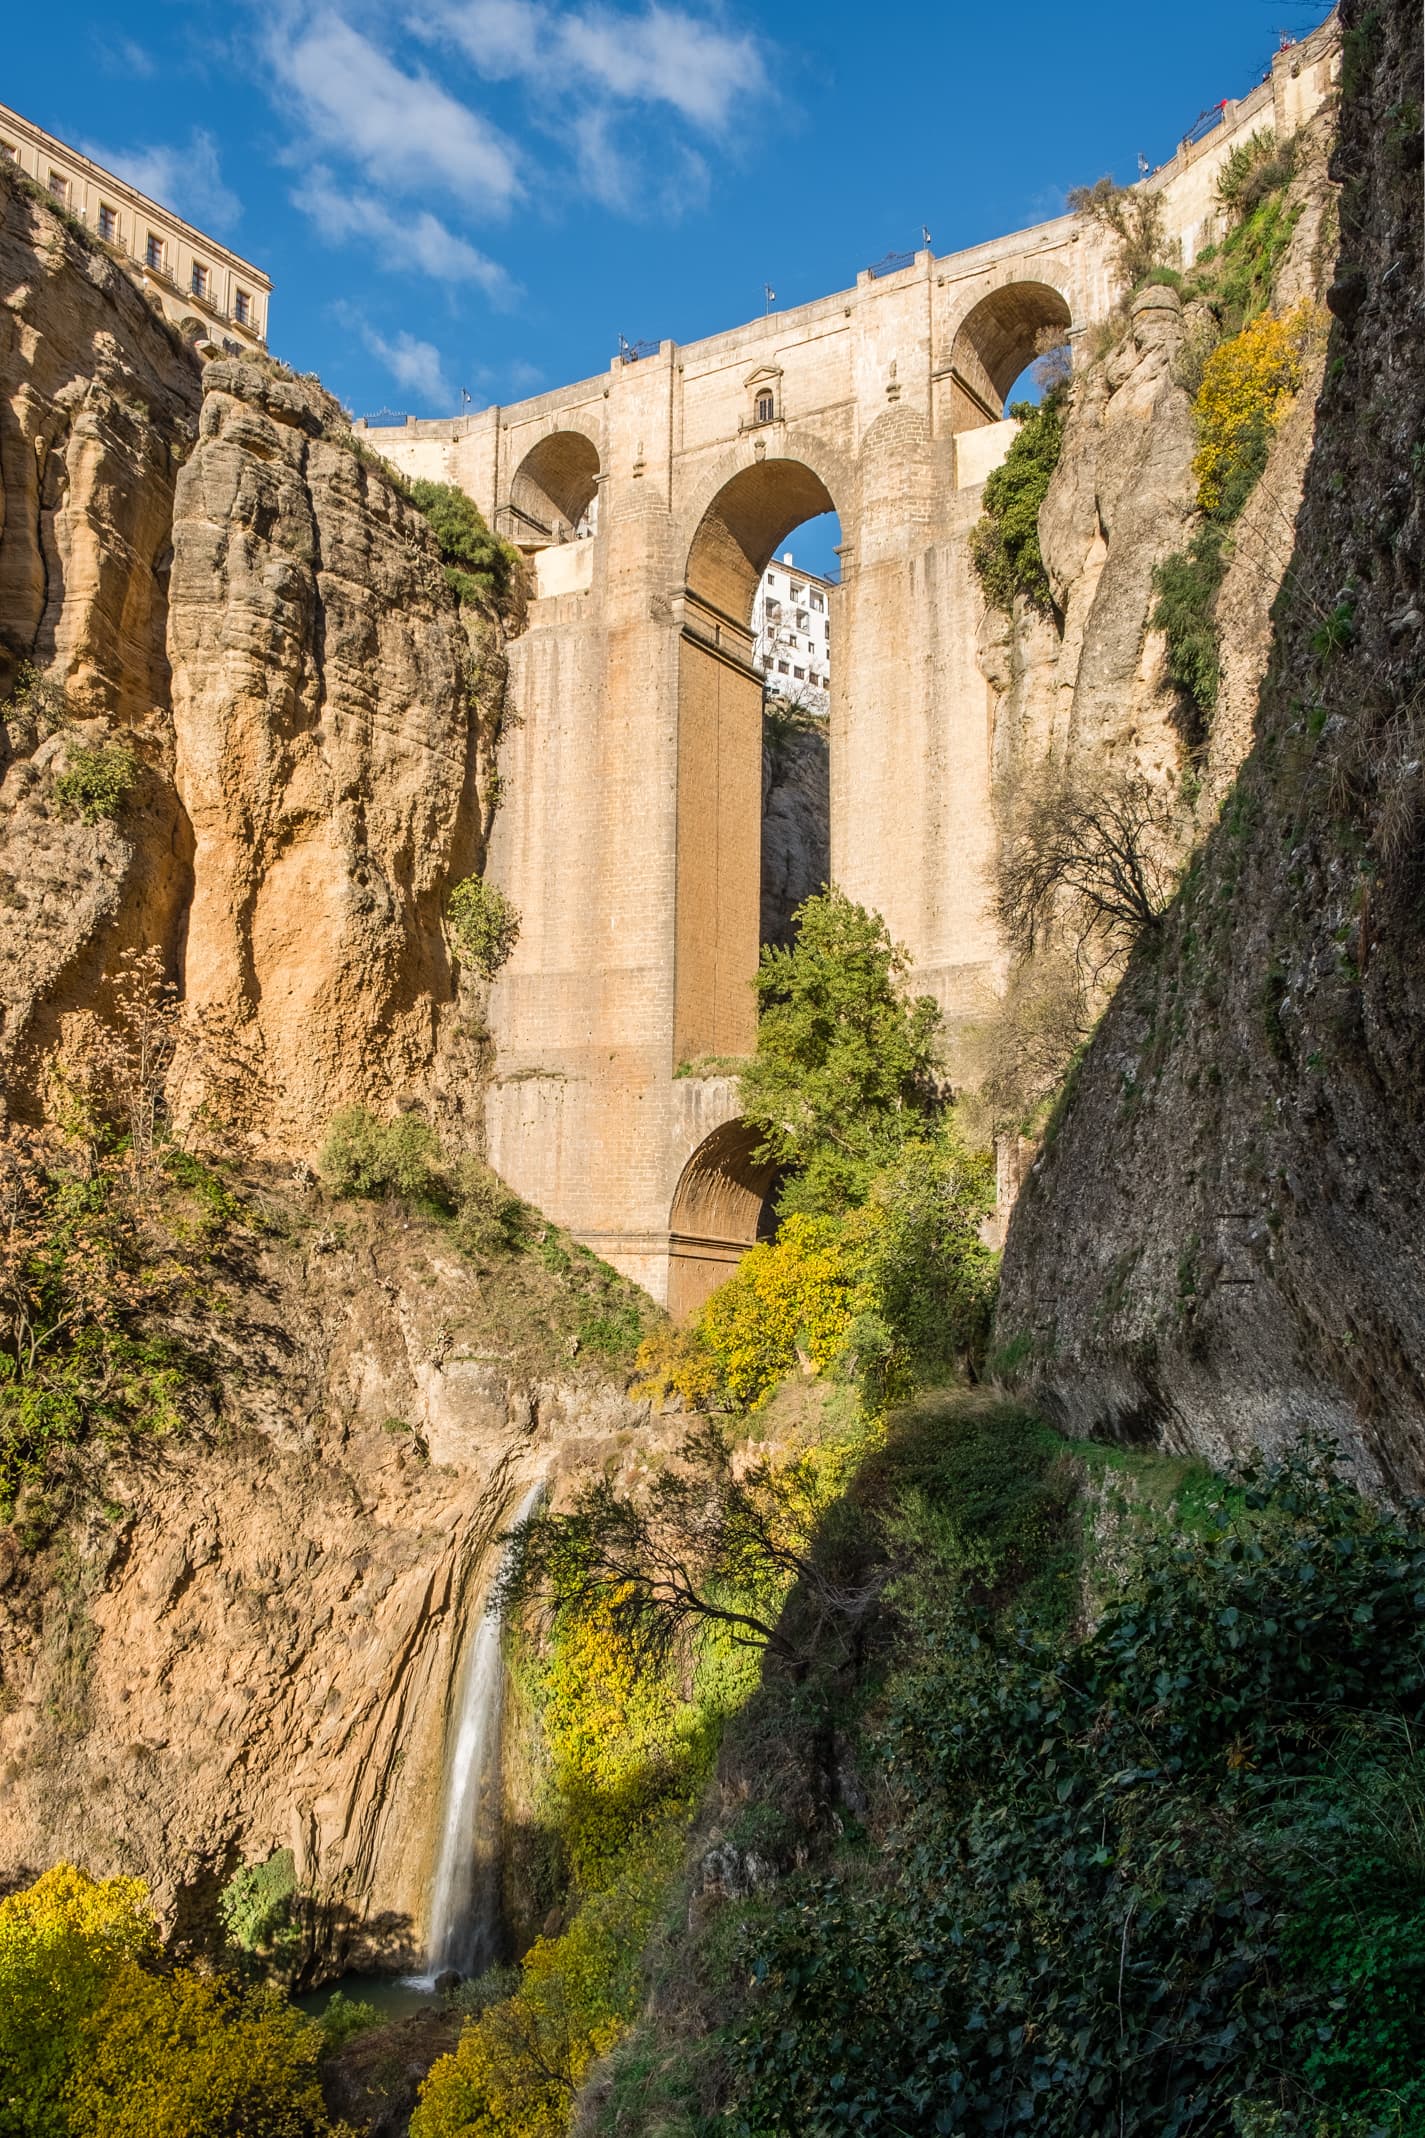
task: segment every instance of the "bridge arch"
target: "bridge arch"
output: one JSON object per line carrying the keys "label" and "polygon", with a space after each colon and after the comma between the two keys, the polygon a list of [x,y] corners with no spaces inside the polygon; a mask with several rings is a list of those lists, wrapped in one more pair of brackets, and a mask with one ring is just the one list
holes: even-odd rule
{"label": "bridge arch", "polygon": [[1035,355],[1040,336],[1046,329],[1067,338],[1072,322],[1072,309],[1064,292],[1053,283],[1033,277],[1006,281],[982,296],[968,310],[956,330],[951,347],[952,406],[951,430],[958,431],[1001,419],[1008,390]]}
{"label": "bridge arch", "polygon": [[509,509],[511,539],[524,548],[537,548],[553,542],[566,541],[592,529],[589,524],[601,473],[599,451],[591,438],[581,430],[563,429],[549,432],[524,455],[510,484]]}
{"label": "bridge arch", "polygon": [[763,678],[753,664],[752,610],[761,575],[788,534],[807,519],[842,510],[840,501],[811,461],[788,454],[746,458],[708,494],[687,538],[678,663],[674,1021],[674,1064],[710,1057],[745,1057],[755,1045],[755,1005],[752,988],[760,948]]}
{"label": "bridge arch", "polygon": [[773,1164],[757,1158],[760,1134],[736,1117],[706,1135],[685,1164],[675,1190],[670,1213],[668,1310],[677,1321],[689,1318],[728,1275],[751,1245],[775,1235],[776,1221],[772,1200],[781,1175]]}

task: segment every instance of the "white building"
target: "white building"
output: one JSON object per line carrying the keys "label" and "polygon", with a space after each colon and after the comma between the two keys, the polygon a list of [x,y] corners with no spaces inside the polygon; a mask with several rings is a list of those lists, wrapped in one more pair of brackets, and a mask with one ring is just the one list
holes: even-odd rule
{"label": "white building", "polygon": [[761,579],[753,606],[754,666],[765,676],[768,690],[821,715],[829,710],[830,664],[830,581],[795,567],[791,551],[768,565]]}
{"label": "white building", "polygon": [[199,335],[233,354],[265,349],[271,284],[264,271],[144,195],[121,178],[0,103],[0,155],[66,213],[78,220],[125,266],[160,311],[196,339]]}

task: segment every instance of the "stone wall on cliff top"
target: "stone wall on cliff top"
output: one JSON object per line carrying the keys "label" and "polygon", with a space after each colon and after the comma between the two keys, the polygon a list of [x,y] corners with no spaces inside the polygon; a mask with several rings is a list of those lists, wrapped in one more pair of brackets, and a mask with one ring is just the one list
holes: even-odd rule
{"label": "stone wall on cliff top", "polygon": [[1425,640],[1421,596],[1425,325],[1422,315],[1418,8],[1350,3],[1344,10],[1343,106],[1331,172],[1340,185],[1340,253],[1328,301],[1334,317],[1310,463],[1247,761],[1160,934],[1137,951],[1023,1190],[1008,1233],[998,1325],[1026,1385],[1070,1430],[1148,1437],[1218,1458],[1316,1426],[1337,1434],[1368,1480],[1402,1490],[1425,1486],[1425,1195],[1420,1037],[1425,1001],[1418,918],[1425,887]]}

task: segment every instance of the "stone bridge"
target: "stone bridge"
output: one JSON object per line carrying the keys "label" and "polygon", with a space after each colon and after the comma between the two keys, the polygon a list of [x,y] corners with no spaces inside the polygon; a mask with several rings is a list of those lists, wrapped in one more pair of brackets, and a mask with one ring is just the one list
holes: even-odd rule
{"label": "stone bridge", "polygon": [[[511,646],[513,701],[523,719],[501,752],[505,789],[489,869],[522,912],[520,945],[492,992],[497,1067],[487,1109],[490,1159],[511,1185],[679,1312],[689,1311],[758,1233],[771,1180],[755,1166],[725,1064],[752,1049],[759,936],[761,693],[748,621],[761,572],[794,527],[830,509],[841,517],[841,583],[832,598],[830,865],[837,884],[883,914],[955,1033],[994,993],[1003,967],[988,904],[992,695],[975,659],[983,602],[967,558],[985,480],[1014,434],[1002,404],[1045,329],[1070,341],[1107,314],[1116,295],[1109,245],[1097,224],[1068,216],[945,258],[924,250],[894,271],[861,273],[854,288],[686,346],[671,342],[576,385],[458,419],[379,429],[370,441],[407,474],[458,483],[533,562],[528,628]],[[1291,72],[1284,54],[1269,80],[1147,182],[1163,190],[1167,228],[1189,262],[1213,222],[1215,173],[1234,140],[1264,123],[1288,130],[1326,93],[1324,63]]]}

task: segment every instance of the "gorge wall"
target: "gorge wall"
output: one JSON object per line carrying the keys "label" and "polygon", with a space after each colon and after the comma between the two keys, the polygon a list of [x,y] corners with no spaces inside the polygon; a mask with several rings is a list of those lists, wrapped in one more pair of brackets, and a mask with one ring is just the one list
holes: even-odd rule
{"label": "gorge wall", "polygon": [[[6,698],[0,788],[0,1071],[11,1110],[36,1111],[47,1060],[73,1016],[96,1007],[121,950],[157,947],[183,998],[240,1046],[265,1097],[259,1126],[270,1149],[310,1152],[339,1104],[423,1105],[465,1141],[479,1140],[480,991],[456,970],[441,921],[446,890],[481,863],[504,688],[503,624],[452,595],[430,527],[378,464],[359,454],[335,402],[267,361],[201,363],[93,240],[0,172],[4,516],[0,537],[0,698]],[[134,776],[120,807],[91,821],[56,789],[78,756],[103,749],[127,752]],[[24,663],[44,674],[39,698],[25,686]]]}
{"label": "gorge wall", "polygon": [[[1422,879],[1422,426],[1425,350],[1422,346],[1418,12],[1394,6],[1346,11],[1343,118],[1331,170],[1340,187],[1340,256],[1328,298],[1333,320],[1311,456],[1247,759],[1157,938],[1140,944],[1020,1197],[1007,1241],[1000,1309],[1001,1338],[1023,1352],[1026,1384],[1071,1429],[1156,1438],[1218,1458],[1316,1425],[1336,1435],[1372,1483],[1417,1491],[1425,1480],[1425,1290],[1422,1286],[1419,903]],[[1268,634],[1256,611],[1228,638],[1242,667]],[[1229,688],[1227,719],[1245,726],[1246,674]]]}

